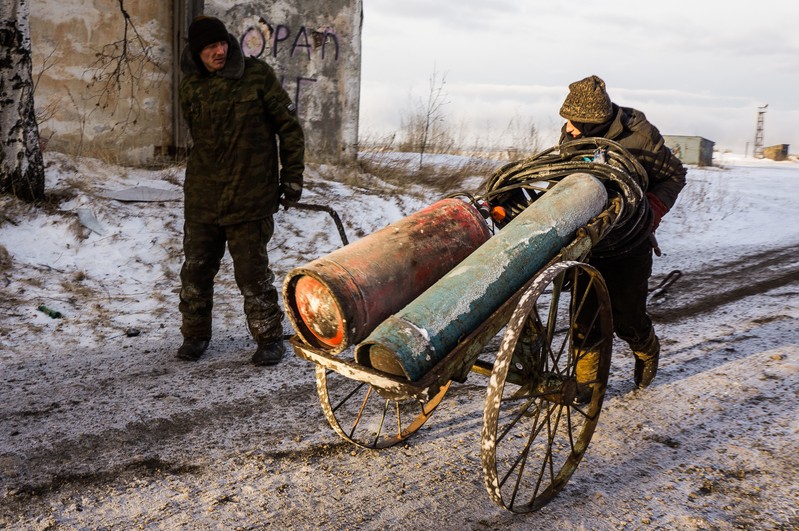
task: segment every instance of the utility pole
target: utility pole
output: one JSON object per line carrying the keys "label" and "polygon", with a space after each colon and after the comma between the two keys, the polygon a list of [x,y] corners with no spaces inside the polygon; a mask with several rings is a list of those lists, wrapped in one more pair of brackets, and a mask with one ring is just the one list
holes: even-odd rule
{"label": "utility pole", "polygon": [[764,158],[763,144],[764,130],[764,117],[768,104],[758,108],[758,113],[755,138],[753,149],[753,157],[760,159]]}

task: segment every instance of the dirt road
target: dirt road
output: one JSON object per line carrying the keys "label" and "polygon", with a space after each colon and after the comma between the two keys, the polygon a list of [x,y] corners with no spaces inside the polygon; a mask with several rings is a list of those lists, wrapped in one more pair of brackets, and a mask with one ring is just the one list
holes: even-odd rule
{"label": "dirt road", "polygon": [[632,391],[631,360],[622,345],[615,346],[611,380],[600,424],[583,462],[563,492],[545,508],[531,515],[515,516],[493,505],[484,490],[478,447],[486,380],[475,374],[464,384],[454,384],[432,419],[406,444],[377,452],[358,449],[341,441],[323,419],[310,364],[291,355],[277,368],[255,369],[248,362],[252,345],[242,324],[230,320],[218,324],[210,353],[197,364],[174,360],[178,336],[153,321],[140,336],[111,338],[106,349],[38,349],[35,329],[30,332],[30,350],[4,359],[0,408],[0,527],[9,529],[252,528],[483,529],[642,529],[796,529],[799,525],[797,394],[799,390],[799,318],[795,305],[799,280],[794,247],[768,250],[685,274],[651,311],[663,338],[665,357],[656,384],[644,391]]}

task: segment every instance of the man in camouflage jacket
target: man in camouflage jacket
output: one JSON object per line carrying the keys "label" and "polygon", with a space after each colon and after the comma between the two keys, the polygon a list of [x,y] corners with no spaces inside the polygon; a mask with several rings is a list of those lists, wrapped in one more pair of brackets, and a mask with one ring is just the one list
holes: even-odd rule
{"label": "man in camouflage jacket", "polygon": [[185,175],[184,263],[181,270],[180,310],[182,315],[181,331],[184,340],[177,354],[180,359],[196,360],[206,351],[211,337],[214,276],[218,273],[226,243],[233,261],[235,279],[244,299],[244,309],[249,330],[259,346],[251,360],[256,365],[271,365],[279,362],[284,353],[282,322],[283,317],[267,255],[267,245],[274,231],[273,215],[281,205],[299,202],[302,192],[304,164],[304,135],[293,104],[270,66],[254,58],[245,58],[238,43],[219,19],[200,15],[189,27],[189,45],[181,55],[181,68],[185,76],[179,87],[180,104],[193,141]]}
{"label": "man in camouflage jacket", "polygon": [[[630,152],[646,171],[647,177],[646,189],[647,213],[633,231],[640,235],[630,246],[600,256],[596,254],[589,257],[589,263],[599,270],[606,282],[611,301],[614,330],[617,336],[629,344],[635,357],[634,382],[639,389],[648,386],[656,375],[660,353],[660,343],[647,312],[648,281],[652,271],[654,235],[662,217],[671,209],[686,182],[686,169],[665,144],[659,130],[648,121],[643,113],[633,108],[621,107],[611,102],[602,79],[596,76],[590,76],[569,85],[570,90],[560,110],[560,115],[568,121],[563,127],[560,142],[586,137],[601,137],[615,141]],[[577,365],[578,382],[593,380],[598,362],[598,354],[582,352]]]}

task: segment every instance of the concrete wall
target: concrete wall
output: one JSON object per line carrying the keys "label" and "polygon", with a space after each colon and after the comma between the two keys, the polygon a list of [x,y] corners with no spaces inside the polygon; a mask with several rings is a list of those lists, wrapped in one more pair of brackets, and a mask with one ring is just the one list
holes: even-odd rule
{"label": "concrete wall", "polygon": [[34,81],[39,79],[34,95],[42,138],[48,139],[48,148],[64,152],[99,157],[125,163],[139,164],[153,161],[154,146],[169,146],[172,136],[171,72],[172,64],[171,27],[171,2],[126,2],[125,6],[142,38],[147,44],[154,63],[140,61],[142,48],[134,45],[129,49],[132,56],[131,71],[124,73],[118,88],[98,62],[98,53],[119,54],[119,49],[106,46],[122,40],[125,24],[117,0],[39,0],[30,3]]}
{"label": "concrete wall", "polygon": [[239,39],[245,54],[264,60],[274,68],[296,105],[305,130],[309,161],[330,163],[355,160],[357,153],[361,61],[362,0],[259,0],[243,3],[233,1],[205,0],[205,13],[219,17]]}
{"label": "concrete wall", "polygon": [[[108,91],[97,64],[98,52],[119,53],[106,45],[121,41],[125,27],[118,0],[39,0],[31,3],[31,26],[35,79],[39,78],[35,99],[42,135],[48,142],[48,149],[102,158],[128,164],[149,164],[181,147],[180,126],[173,123],[176,58],[185,43],[173,44],[173,17],[179,2],[197,5],[195,0],[149,2],[129,0],[124,3],[154,62],[143,62],[134,58],[131,71],[122,77],[118,88],[112,83]],[[357,155],[358,117],[360,88],[362,0],[281,0],[245,2],[238,0],[205,0],[204,13],[220,17],[249,53],[271,64],[295,103],[306,132],[307,159],[312,162],[336,163],[354,160]],[[140,57],[141,49],[135,45],[131,51]]]}
{"label": "concrete wall", "polygon": [[664,135],[664,140],[667,146],[672,150],[673,154],[685,164],[701,166],[712,166],[713,147],[715,143],[711,141],[698,136]]}

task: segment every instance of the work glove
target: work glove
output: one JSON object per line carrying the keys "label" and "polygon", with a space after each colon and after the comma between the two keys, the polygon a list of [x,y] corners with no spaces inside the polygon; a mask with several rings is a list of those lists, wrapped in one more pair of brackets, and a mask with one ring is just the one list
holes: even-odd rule
{"label": "work glove", "polygon": [[646,194],[649,205],[654,215],[653,218],[652,232],[655,232],[658,227],[661,220],[668,210],[664,203],[652,192],[647,192]]}
{"label": "work glove", "polygon": [[300,201],[302,194],[302,185],[295,183],[288,183],[281,185],[280,202],[286,210],[287,209],[294,204]]}

